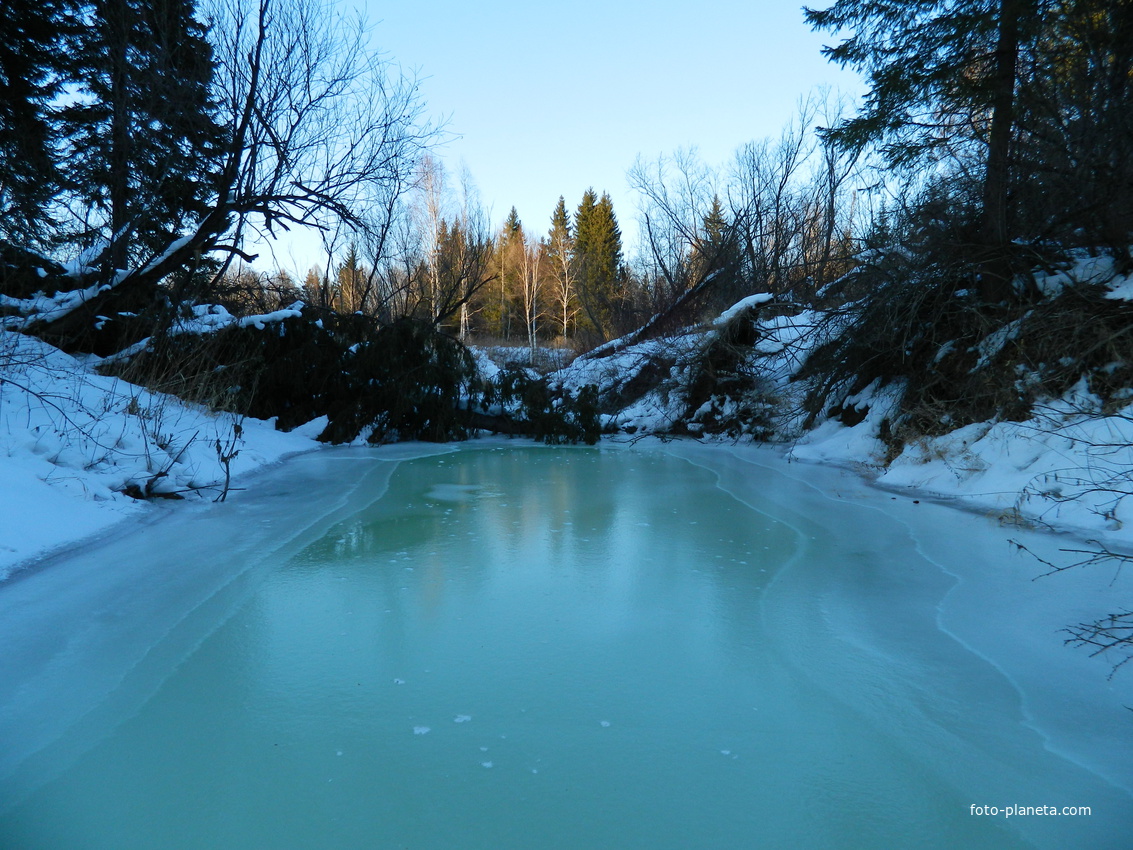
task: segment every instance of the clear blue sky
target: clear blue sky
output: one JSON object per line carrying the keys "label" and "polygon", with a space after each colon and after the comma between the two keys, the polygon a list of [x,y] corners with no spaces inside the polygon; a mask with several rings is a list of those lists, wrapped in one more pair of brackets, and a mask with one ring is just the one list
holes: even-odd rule
{"label": "clear blue sky", "polygon": [[[610,193],[623,231],[633,234],[636,198],[626,184],[625,173],[640,153],[648,159],[694,144],[708,163],[722,163],[746,141],[776,135],[795,113],[799,99],[823,84],[856,96],[862,92],[857,77],[828,63],[818,51],[832,36],[811,31],[804,22],[799,0],[702,0],[697,4],[664,0],[588,0],[525,4],[460,0],[340,0],[362,11],[373,28],[373,43],[404,68],[418,71],[431,115],[447,115],[456,138],[440,152],[452,177],[465,162],[496,227],[514,204],[525,226],[543,232],[560,193],[573,211],[587,186]],[[834,0],[812,0],[823,9]]]}

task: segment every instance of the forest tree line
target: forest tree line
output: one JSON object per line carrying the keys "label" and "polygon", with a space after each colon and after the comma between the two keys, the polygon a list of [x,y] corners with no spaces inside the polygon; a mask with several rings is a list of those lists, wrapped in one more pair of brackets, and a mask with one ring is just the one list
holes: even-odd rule
{"label": "forest tree line", "polygon": [[584,351],[663,317],[668,328],[709,318],[750,292],[765,291],[804,301],[852,267],[855,178],[860,177],[857,156],[840,153],[807,131],[820,106],[830,110],[829,99],[806,104],[779,139],[744,145],[726,168],[712,168],[691,149],[634,164],[628,176],[639,197],[637,215],[643,236],[635,251],[625,244],[610,194],[588,189],[574,206],[560,196],[548,219],[536,226],[523,221],[513,206],[502,225],[492,231],[466,174],[453,192],[443,162],[427,154],[383,256],[374,256],[363,243],[352,241],[322,268],[311,268],[301,282],[286,273],[264,274],[240,267],[224,277],[219,286],[232,309],[265,312],[295,300],[297,289],[306,303],[343,312],[371,315],[386,323],[406,315],[425,320],[468,343],[569,347]]}

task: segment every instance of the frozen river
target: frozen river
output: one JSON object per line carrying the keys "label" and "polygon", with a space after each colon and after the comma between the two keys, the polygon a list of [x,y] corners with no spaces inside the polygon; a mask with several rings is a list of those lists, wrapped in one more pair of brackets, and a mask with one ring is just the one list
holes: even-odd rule
{"label": "frozen river", "polygon": [[[1128,577],[1083,571],[1031,581],[1039,571],[989,519],[868,488],[849,472],[788,464],[771,451],[680,443],[561,449],[487,441],[459,448],[415,446],[317,451],[260,475],[222,506],[185,506],[0,584],[0,846],[7,848],[620,848],[1129,848],[1133,822],[1133,670],[1107,681],[1108,664],[1064,645],[1057,628],[1116,609]],[[1089,815],[1004,815],[1010,806],[1089,807]],[[1030,534],[1028,546],[1053,553],[1059,540]]]}

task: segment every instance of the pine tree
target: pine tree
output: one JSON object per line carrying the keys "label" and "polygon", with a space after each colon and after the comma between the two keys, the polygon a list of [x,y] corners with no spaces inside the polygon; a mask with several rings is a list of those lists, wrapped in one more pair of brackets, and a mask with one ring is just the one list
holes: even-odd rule
{"label": "pine tree", "polygon": [[[906,165],[969,140],[983,147],[982,212],[982,239],[988,251],[1001,256],[1011,237],[1007,203],[1011,142],[1015,120],[1015,95],[1021,44],[1035,36],[1041,16],[1034,0],[839,0],[827,10],[805,9],[806,20],[815,28],[830,30],[853,29],[853,36],[823,51],[833,62],[867,73],[871,89],[861,113],[828,132],[828,138],[842,148],[853,149],[880,141],[882,154],[893,164]],[[985,299],[994,301],[1010,294],[1009,280],[1003,269],[984,266]]]}
{"label": "pine tree", "polygon": [[586,331],[603,340],[608,339],[613,332],[621,293],[622,269],[621,234],[609,195],[605,192],[599,199],[592,188],[585,192],[575,215],[574,260],[578,283],[579,299],[583,309],[583,324]]}
{"label": "pine tree", "polygon": [[106,259],[108,270],[122,268],[143,254],[164,249],[187,219],[204,211],[213,191],[213,175],[226,133],[214,120],[215,109],[209,93],[214,67],[205,28],[195,17],[195,0],[101,0],[93,5],[92,17],[79,54],[80,98],[64,111],[64,131],[70,140],[71,152],[66,165],[70,191],[90,209],[87,238],[99,235],[112,243]]}
{"label": "pine tree", "polygon": [[50,104],[61,89],[75,31],[75,0],[6,0],[0,7],[0,70],[0,235],[20,241],[34,240],[47,224],[47,207],[59,185],[55,146],[56,136]]}

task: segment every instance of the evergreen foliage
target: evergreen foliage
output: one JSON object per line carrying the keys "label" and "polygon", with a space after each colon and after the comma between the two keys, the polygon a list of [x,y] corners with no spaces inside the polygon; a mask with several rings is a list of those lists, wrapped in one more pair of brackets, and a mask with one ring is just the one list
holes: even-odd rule
{"label": "evergreen foliage", "polygon": [[337,268],[337,282],[334,306],[339,312],[352,313],[361,311],[367,306],[368,272],[363,266],[355,243],[351,243],[343,260]]}
{"label": "evergreen foliage", "polygon": [[1043,29],[1033,48],[1023,55],[1017,102],[1019,135],[1013,151],[1020,177],[1012,188],[1019,233],[1046,242],[1104,247],[1117,257],[1124,268],[1133,268],[1129,253],[1133,229],[1133,4],[1127,0],[1073,0],[1044,15]]}
{"label": "evergreen foliage", "polygon": [[516,207],[512,206],[503,226],[502,240],[510,240],[521,234],[522,230],[522,223],[518,215]]}
{"label": "evergreen foliage", "polygon": [[[595,442],[600,434],[595,390],[587,387],[574,394],[520,368],[504,370],[495,381],[481,381],[471,354],[459,341],[435,328],[430,322],[404,317],[384,325],[363,314],[343,314],[324,309],[304,308],[303,315],[259,328],[232,326],[210,335],[185,334],[167,338],[160,350],[143,352],[127,364],[109,366],[107,372],[214,407],[262,419],[276,418],[278,428],[288,430],[324,415],[328,422],[318,439],[333,443],[351,442],[362,436],[374,444],[411,440],[438,442],[467,439],[482,429],[529,436],[552,444]],[[509,413],[490,417],[482,411],[496,405]]]}
{"label": "evergreen foliage", "polygon": [[226,135],[217,122],[210,88],[215,68],[204,25],[197,20],[194,0],[103,0],[93,5],[80,43],[75,71],[78,88],[75,101],[62,110],[61,131],[69,143],[65,157],[66,187],[90,209],[81,238],[89,241],[97,237],[111,243],[105,274],[124,268],[140,254],[144,256],[162,250],[187,222],[203,214],[216,190],[215,182]]}
{"label": "evergreen foliage", "polygon": [[476,375],[475,364],[463,345],[424,322],[405,317],[383,327],[367,316],[306,308],[303,316],[258,328],[233,326],[208,336],[184,335],[171,338],[161,353],[143,353],[119,373],[160,389],[178,389],[183,396],[188,385],[196,397],[217,407],[263,419],[276,417],[279,429],[288,430],[322,415],[329,419],[319,439],[333,443],[350,442],[367,430],[369,441],[376,443],[404,440],[443,441],[465,439],[471,434],[461,401]]}
{"label": "evergreen foliage", "polygon": [[[995,302],[1011,296],[1009,242],[1013,235],[1008,206],[1011,141],[1015,124],[1015,94],[1020,44],[1034,39],[1039,24],[1039,0],[919,0],[913,4],[891,0],[839,0],[826,11],[806,10],[806,18],[815,28],[855,30],[853,34],[839,45],[823,49],[829,59],[867,73],[871,89],[861,113],[828,131],[827,138],[844,149],[858,150],[877,142],[884,157],[893,165],[921,164],[942,152],[982,159],[982,210],[980,244],[971,247],[982,259],[980,289],[985,301]],[[968,152],[974,142],[978,150],[974,157]]]}
{"label": "evergreen foliage", "polygon": [[570,218],[567,212],[564,198],[560,195],[551,219],[552,224],[548,234],[548,241],[552,246],[550,255],[554,257],[569,255],[573,237]]}
{"label": "evergreen foliage", "polygon": [[78,4],[73,0],[5,0],[0,9],[0,95],[0,237],[33,243],[42,237],[49,218],[47,208],[58,187],[60,176],[56,160],[57,139],[52,102],[61,91],[76,30],[74,18]]}
{"label": "evergreen foliage", "polygon": [[977,172],[981,221],[972,241],[955,246],[979,264],[981,294],[989,304],[1012,297],[1011,275],[1025,269],[1034,256],[1019,250],[1020,240],[1034,246],[1056,240],[1107,247],[1128,265],[1133,226],[1133,168],[1131,164],[1133,87],[1133,3],[1092,0],[1053,3],[1046,0],[921,0],[917,2],[839,0],[826,11],[806,10],[806,18],[815,28],[853,30],[848,38],[823,52],[835,62],[866,72],[872,87],[861,112],[825,132],[841,148],[859,149],[874,142],[890,164],[921,166],[935,161],[936,180]]}
{"label": "evergreen foliage", "polygon": [[525,237],[523,226],[515,207],[513,206],[496,240],[493,256],[495,267],[495,280],[486,296],[481,312],[483,322],[489,334],[503,340],[508,340],[523,327],[523,314],[521,297],[523,256]]}
{"label": "evergreen foliage", "polygon": [[581,324],[585,331],[601,341],[609,338],[616,330],[615,321],[617,317],[623,279],[621,234],[609,195],[604,192],[600,199],[592,189],[587,189],[575,213],[574,265],[577,273],[579,299],[582,306]]}
{"label": "evergreen foliage", "polygon": [[747,294],[748,286],[743,269],[744,259],[737,234],[728,218],[718,195],[714,195],[711,207],[703,218],[703,236],[693,247],[690,263],[691,279],[702,282],[709,281],[711,297],[706,300],[707,307],[705,313],[715,316]]}
{"label": "evergreen foliage", "polygon": [[859,148],[878,141],[889,163],[899,166],[923,162],[926,155],[955,143],[958,136],[969,132],[993,106],[994,92],[990,75],[1003,5],[1016,14],[1035,11],[1032,0],[1002,3],[996,0],[839,0],[826,10],[805,9],[806,20],[816,29],[853,31],[841,44],[822,49],[829,60],[865,73],[871,87],[860,114],[827,131],[827,136],[845,148]]}
{"label": "evergreen foliage", "polygon": [[596,386],[586,385],[573,394],[568,390],[552,385],[546,376],[537,376],[521,366],[513,365],[503,370],[485,390],[484,404],[517,411],[508,432],[525,434],[548,444],[584,443],[591,445],[598,441],[601,431],[598,409],[598,395]]}

